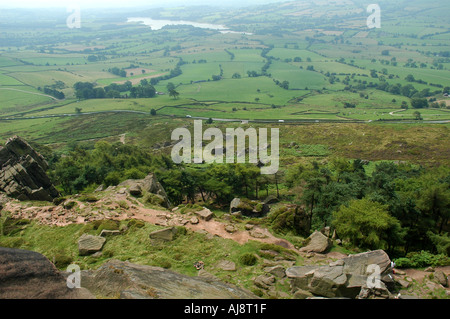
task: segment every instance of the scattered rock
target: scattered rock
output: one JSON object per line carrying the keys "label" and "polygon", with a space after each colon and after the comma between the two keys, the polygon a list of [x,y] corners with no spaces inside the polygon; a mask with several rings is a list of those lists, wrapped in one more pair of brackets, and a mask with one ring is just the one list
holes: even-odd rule
{"label": "scattered rock", "polygon": [[206,208],[204,208],[204,209],[200,211],[196,211],[195,214],[200,218],[206,221],[209,221],[214,215],[214,213],[208,209]]}
{"label": "scattered rock", "polygon": [[264,271],[273,275],[276,277],[280,278],[284,278],[286,276],[286,272],[285,268],[279,265],[275,265],[277,266],[268,267],[264,268]]}
{"label": "scattered rock", "polygon": [[300,289],[298,287],[294,293],[294,299],[305,299],[315,296],[312,293],[306,290]]}
{"label": "scattered rock", "polygon": [[242,218],[242,216],[243,216],[241,211],[236,211],[232,213],[231,214],[231,215],[238,218]]}
{"label": "scattered rock", "polygon": [[219,262],[217,266],[219,268],[226,271],[234,271],[236,270],[236,266],[234,262],[226,260],[223,260]]}
{"label": "scattered rock", "polygon": [[254,225],[252,224],[247,224],[244,226],[246,230],[250,230],[254,228]]}
{"label": "scattered rock", "polygon": [[360,292],[356,298],[357,299],[393,299],[394,297],[384,285],[379,286],[381,287],[374,287],[370,288],[366,286],[363,286],[360,291]]}
{"label": "scattered rock", "polygon": [[395,274],[402,275],[406,275],[406,272],[402,270],[398,269],[395,269]]}
{"label": "scattered rock", "polygon": [[403,279],[398,278],[397,277],[395,281],[399,284],[400,284],[401,287],[406,289],[407,288],[411,285],[411,282],[408,281]]}
{"label": "scattered rock", "polygon": [[225,231],[227,231],[229,233],[233,233],[237,231],[238,230],[236,226],[232,225],[226,225],[225,227]]}
{"label": "scattered rock", "polygon": [[194,225],[199,223],[199,219],[198,218],[194,216],[195,217],[192,217],[189,221],[190,223]]}
{"label": "scattered rock", "polygon": [[448,279],[446,275],[441,271],[437,270],[439,271],[435,271],[434,276],[434,277],[442,286],[447,287],[448,287]]}
{"label": "scattered rock", "polygon": [[103,237],[119,235],[121,234],[120,230],[109,230],[103,229],[100,234],[101,237]]}
{"label": "scattered rock", "polygon": [[177,229],[174,227],[171,227],[163,229],[154,231],[149,235],[150,239],[157,239],[167,241],[172,241],[177,232]]}
{"label": "scattered rock", "polygon": [[339,252],[330,252],[326,254],[328,258],[338,259],[342,259],[347,257],[347,255]]}
{"label": "scattered rock", "polygon": [[78,246],[79,254],[80,256],[84,256],[92,254],[97,252],[101,250],[106,240],[104,237],[90,235],[88,234],[83,234],[78,240]]}
{"label": "scattered rock", "polygon": [[324,235],[320,232],[316,231],[314,233],[309,236],[307,240],[309,241],[308,244],[300,249],[301,252],[314,252],[321,253],[325,252],[329,249],[331,245],[331,241]]}
{"label": "scattered rock", "polygon": [[268,237],[265,233],[260,230],[256,229],[253,229],[249,231],[250,236],[251,236],[255,238],[266,238]]}
{"label": "scattered rock", "polygon": [[270,286],[274,285],[275,281],[275,278],[272,274],[271,276],[265,275],[261,275],[257,277],[256,277],[253,282],[254,282],[255,286],[267,290],[271,287]]}

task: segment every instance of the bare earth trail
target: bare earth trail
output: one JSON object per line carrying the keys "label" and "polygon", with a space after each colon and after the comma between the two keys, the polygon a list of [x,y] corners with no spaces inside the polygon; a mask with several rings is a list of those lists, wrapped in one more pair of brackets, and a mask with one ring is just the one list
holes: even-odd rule
{"label": "bare earth trail", "polygon": [[[74,198],[77,208],[65,209],[62,205],[30,206],[22,203],[16,200],[10,200],[3,205],[5,210],[11,212],[13,218],[22,218],[34,220],[42,224],[60,226],[65,226],[71,224],[87,223],[96,220],[107,219],[122,220],[131,218],[141,220],[155,225],[166,226],[183,226],[193,231],[197,232],[201,231],[227,239],[230,239],[242,244],[252,240],[279,245],[292,250],[297,250],[292,243],[280,238],[276,237],[265,228],[254,225],[252,232],[245,230],[238,230],[232,233],[225,230],[225,226],[229,224],[212,218],[208,221],[198,218],[198,223],[193,224],[188,220],[194,215],[184,215],[175,211],[161,210],[148,208],[138,201],[131,199],[124,190],[119,190],[119,192],[103,197],[95,203],[89,203],[78,201]],[[125,204],[129,208],[123,209],[119,203]],[[258,233],[257,237],[252,236],[255,232]]]}

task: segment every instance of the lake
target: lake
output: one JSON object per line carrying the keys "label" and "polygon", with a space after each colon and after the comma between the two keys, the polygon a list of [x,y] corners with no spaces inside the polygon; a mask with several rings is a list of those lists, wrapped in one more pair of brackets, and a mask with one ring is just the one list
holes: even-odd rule
{"label": "lake", "polygon": [[156,20],[149,18],[136,17],[134,18],[128,18],[127,22],[130,23],[135,22],[139,22],[150,27],[153,30],[159,30],[168,25],[190,25],[199,28],[215,30],[219,31],[222,33],[233,33],[240,34],[251,35],[251,33],[240,32],[234,31],[229,30],[226,26],[205,23],[201,23],[189,21],[179,20],[175,21],[169,20]]}

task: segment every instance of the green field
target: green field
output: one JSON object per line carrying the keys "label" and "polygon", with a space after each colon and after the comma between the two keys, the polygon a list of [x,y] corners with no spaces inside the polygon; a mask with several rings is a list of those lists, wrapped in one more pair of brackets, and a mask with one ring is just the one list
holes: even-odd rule
{"label": "green field", "polygon": [[[363,28],[364,22],[360,17],[346,15],[358,11],[346,4],[329,6],[326,13],[321,5],[312,6],[293,3],[285,6],[276,5],[240,11],[236,20],[236,12],[226,11],[195,12],[199,21],[226,25],[233,30],[249,32],[253,34],[223,34],[210,30],[173,25],[154,32],[143,25],[106,22],[89,15],[85,17],[85,27],[75,33],[69,32],[61,21],[49,28],[47,23],[40,24],[32,31],[18,23],[16,28],[5,31],[10,37],[0,47],[0,117],[30,118],[34,122],[46,127],[49,121],[69,122],[77,112],[137,111],[147,115],[154,108],[158,115],[179,117],[194,116],[223,119],[249,120],[344,121],[412,121],[416,110],[411,107],[412,98],[424,95],[430,102],[435,99],[448,105],[438,109],[427,108],[418,110],[425,121],[449,120],[450,99],[441,94],[450,81],[450,61],[446,55],[450,48],[447,23],[440,19],[429,20],[431,16],[441,14],[436,7],[420,19],[410,19],[423,5],[410,6],[403,17],[394,13],[405,4],[386,4],[385,21],[381,30],[370,30]],[[142,79],[151,80],[156,77],[155,90],[166,94],[147,99],[128,99],[129,92],[121,92],[122,98],[106,99],[76,100],[73,85],[78,82],[90,82],[97,88],[128,81],[137,86]],[[417,93],[414,97],[376,88],[386,82],[390,85],[413,86]],[[65,94],[66,100],[58,101],[43,94],[43,86],[56,86]],[[160,17],[175,17],[189,19],[190,9],[159,11]],[[114,67],[127,70],[127,77],[119,77],[107,71]],[[167,86],[172,82],[180,95],[176,98],[169,96]],[[176,76],[169,76],[178,65],[181,72]],[[408,82],[405,78],[412,73],[415,82]],[[288,83],[288,90],[276,84]],[[406,103],[408,109],[402,112],[402,104]],[[11,132],[9,123],[3,131]],[[344,108],[349,102],[355,108]],[[64,118],[51,118],[66,114]],[[307,11],[309,18],[303,19]],[[53,19],[49,13],[47,20]]]}

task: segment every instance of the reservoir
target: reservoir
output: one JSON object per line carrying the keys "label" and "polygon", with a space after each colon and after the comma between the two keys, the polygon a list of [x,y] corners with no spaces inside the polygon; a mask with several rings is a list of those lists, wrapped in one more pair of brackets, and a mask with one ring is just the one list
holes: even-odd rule
{"label": "reservoir", "polygon": [[234,31],[229,30],[226,26],[206,23],[201,23],[189,21],[180,20],[176,21],[168,20],[156,20],[149,18],[137,17],[132,18],[128,18],[127,22],[130,23],[135,22],[142,23],[147,26],[148,26],[153,30],[159,30],[168,25],[188,25],[193,26],[199,28],[214,30],[220,31],[222,33],[233,33],[240,34],[251,35],[251,33],[240,32]]}

